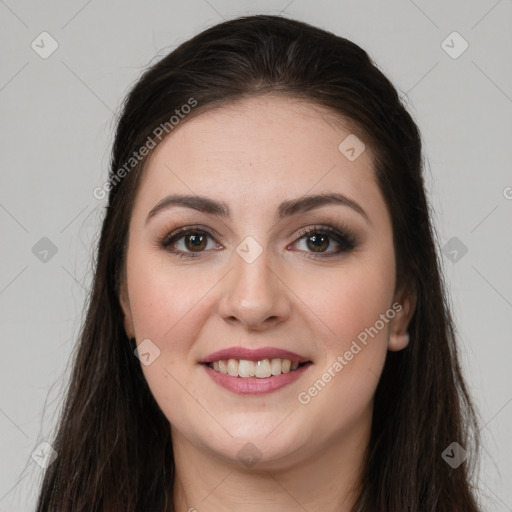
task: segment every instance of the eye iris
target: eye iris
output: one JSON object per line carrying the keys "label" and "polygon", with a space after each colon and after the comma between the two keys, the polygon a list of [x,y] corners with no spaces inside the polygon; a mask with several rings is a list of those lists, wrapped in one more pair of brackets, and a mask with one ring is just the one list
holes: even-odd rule
{"label": "eye iris", "polygon": [[[205,236],[201,234],[191,234],[186,236],[185,237],[185,243],[187,247],[187,249],[191,249],[193,251],[198,251],[203,249],[206,245],[206,236]],[[188,241],[192,242],[192,246],[189,246]]]}
{"label": "eye iris", "polygon": [[308,241],[313,241],[313,246],[309,246],[312,247],[314,252],[320,252],[323,250],[327,249],[329,245],[329,237],[325,235],[323,235],[313,234],[308,236]]}

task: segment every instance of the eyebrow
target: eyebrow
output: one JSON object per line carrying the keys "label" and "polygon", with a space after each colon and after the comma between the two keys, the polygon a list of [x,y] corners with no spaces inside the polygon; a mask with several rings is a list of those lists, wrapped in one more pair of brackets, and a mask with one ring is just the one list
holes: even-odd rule
{"label": "eyebrow", "polygon": [[[279,220],[298,214],[307,212],[319,207],[327,205],[339,205],[349,207],[358,213],[370,224],[368,216],[364,209],[355,201],[339,193],[328,193],[324,194],[310,195],[291,200],[284,201],[279,206],[277,215]],[[174,194],[167,196],[157,203],[148,214],[146,220],[146,224],[159,213],[170,208],[178,206],[196,210],[208,214],[229,218],[231,214],[229,206],[224,202],[211,199],[203,196],[185,195]]]}

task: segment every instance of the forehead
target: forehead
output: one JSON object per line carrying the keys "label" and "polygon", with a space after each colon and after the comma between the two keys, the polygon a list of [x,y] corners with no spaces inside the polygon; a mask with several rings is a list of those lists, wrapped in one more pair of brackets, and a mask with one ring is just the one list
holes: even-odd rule
{"label": "forehead", "polygon": [[202,195],[212,195],[236,207],[236,203],[260,205],[281,202],[283,198],[293,198],[310,193],[338,192],[370,201],[382,201],[375,178],[371,152],[345,119],[326,108],[303,100],[280,96],[266,95],[236,101],[184,120],[149,156],[139,188],[139,195],[157,202],[166,194],[175,192]]}
{"label": "forehead", "polygon": [[[286,159],[298,160],[306,154],[318,158],[318,151],[329,152],[333,158],[340,155],[339,144],[347,135],[354,135],[356,131],[351,122],[323,106],[301,99],[280,95],[267,94],[237,100],[191,116],[189,120],[185,117],[173,131],[156,149],[149,157],[148,166],[153,161],[177,155],[179,148],[184,145],[195,150],[187,156],[204,159],[206,152],[213,158],[216,154],[222,154],[223,159],[239,159],[241,154],[253,159],[265,158],[270,159],[286,155]],[[369,147],[364,159],[368,164],[371,160]],[[362,139],[362,135],[357,135],[358,139]]]}

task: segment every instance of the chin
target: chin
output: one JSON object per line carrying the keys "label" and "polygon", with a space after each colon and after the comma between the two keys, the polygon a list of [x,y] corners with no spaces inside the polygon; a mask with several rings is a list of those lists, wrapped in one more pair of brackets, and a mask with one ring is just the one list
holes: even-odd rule
{"label": "chin", "polygon": [[291,466],[299,461],[299,453],[302,460],[306,452],[305,447],[308,443],[303,428],[294,428],[290,425],[288,429],[284,428],[280,425],[276,428],[279,422],[273,424],[274,432],[270,427],[258,428],[248,422],[244,426],[239,425],[235,434],[233,430],[228,429],[234,436],[222,436],[222,439],[218,439],[218,443],[212,444],[213,438],[204,439],[210,450],[214,452],[219,456],[233,462],[238,466],[241,464],[249,469],[262,470],[279,469]]}

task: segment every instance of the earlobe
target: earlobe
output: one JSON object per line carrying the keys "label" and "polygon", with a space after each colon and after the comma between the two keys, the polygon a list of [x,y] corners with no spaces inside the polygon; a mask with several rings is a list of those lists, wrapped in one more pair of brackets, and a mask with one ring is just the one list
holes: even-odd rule
{"label": "earlobe", "polygon": [[395,333],[391,333],[388,348],[388,350],[393,351],[398,351],[402,350],[408,346],[409,342],[409,335],[408,331],[398,331]]}
{"label": "earlobe", "polygon": [[416,306],[416,294],[412,292],[403,293],[395,300],[402,307],[397,312],[391,323],[388,350],[393,351],[398,351],[402,350],[408,346],[410,339],[408,330],[410,321],[414,313]]}

